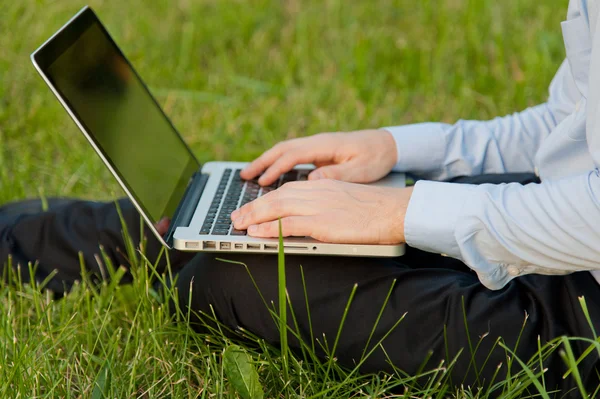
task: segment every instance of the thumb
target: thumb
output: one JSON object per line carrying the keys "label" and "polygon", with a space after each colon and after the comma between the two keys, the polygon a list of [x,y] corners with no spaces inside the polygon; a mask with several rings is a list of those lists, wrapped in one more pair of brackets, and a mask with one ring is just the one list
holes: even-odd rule
{"label": "thumb", "polygon": [[308,177],[309,180],[330,179],[340,180],[344,180],[347,174],[348,166],[344,164],[335,164],[321,167],[316,169],[309,174]]}

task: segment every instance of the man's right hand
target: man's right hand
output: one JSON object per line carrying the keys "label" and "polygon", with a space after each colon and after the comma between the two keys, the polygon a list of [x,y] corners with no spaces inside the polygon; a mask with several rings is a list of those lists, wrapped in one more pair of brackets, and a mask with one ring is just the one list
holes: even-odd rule
{"label": "man's right hand", "polygon": [[308,180],[316,180],[325,178],[357,183],[370,183],[380,179],[389,173],[397,161],[397,151],[395,141],[390,133],[384,130],[362,130],[346,133],[323,133],[307,137],[288,140],[277,144],[248,165],[241,173],[241,178],[249,180],[262,174],[258,181],[263,186],[269,185],[276,181],[279,176],[289,171],[299,164],[314,164],[317,168],[309,174]]}

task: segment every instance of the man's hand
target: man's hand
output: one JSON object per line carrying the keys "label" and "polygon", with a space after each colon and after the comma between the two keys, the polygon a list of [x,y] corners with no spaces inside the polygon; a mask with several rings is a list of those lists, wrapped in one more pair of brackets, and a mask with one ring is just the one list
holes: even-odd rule
{"label": "man's hand", "polygon": [[278,219],[281,218],[283,236],[309,236],[324,242],[337,243],[372,244],[398,244],[404,242],[404,219],[413,187],[400,189],[369,186],[325,179],[313,181],[290,182],[233,212],[231,216],[236,229],[241,230],[247,229],[250,236],[259,237],[279,237]]}
{"label": "man's hand", "polygon": [[281,175],[289,171],[299,164],[314,164],[317,168],[308,175],[308,180],[327,179],[333,179],[357,183],[368,183],[376,181],[388,174],[397,161],[397,151],[395,142],[391,134],[384,130],[362,130],[348,133],[323,133],[312,136],[285,141],[276,145],[247,166],[240,174],[243,179],[250,180],[262,173],[258,181],[263,186],[272,184]]}
{"label": "man's hand", "polygon": [[162,217],[154,226],[162,237],[166,234],[169,228],[170,224],[170,219],[166,217]]}

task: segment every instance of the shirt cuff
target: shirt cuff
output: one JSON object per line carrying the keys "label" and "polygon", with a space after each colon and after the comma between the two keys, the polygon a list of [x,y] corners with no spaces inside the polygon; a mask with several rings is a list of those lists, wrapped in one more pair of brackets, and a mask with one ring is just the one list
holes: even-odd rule
{"label": "shirt cuff", "polygon": [[404,228],[406,243],[411,246],[425,251],[444,254],[461,260],[461,252],[455,235],[456,227],[466,200],[474,191],[476,186],[464,184],[445,183],[421,180],[416,183],[406,212]]}
{"label": "shirt cuff", "polygon": [[426,172],[440,169],[443,162],[445,150],[447,145],[446,140],[446,135],[443,128],[446,125],[442,123],[420,123],[416,124],[381,128],[391,133],[396,143],[398,161],[393,170],[399,172]]}
{"label": "shirt cuff", "polygon": [[482,284],[488,288],[494,290],[502,288],[516,276],[508,273],[506,264],[491,262],[485,258],[472,240],[478,229],[467,222],[469,210],[477,206],[470,201],[476,200],[478,190],[481,186],[420,180],[416,183],[406,212],[404,230],[406,243],[411,246],[425,251],[438,253],[458,259],[466,263],[470,268],[476,272]]}

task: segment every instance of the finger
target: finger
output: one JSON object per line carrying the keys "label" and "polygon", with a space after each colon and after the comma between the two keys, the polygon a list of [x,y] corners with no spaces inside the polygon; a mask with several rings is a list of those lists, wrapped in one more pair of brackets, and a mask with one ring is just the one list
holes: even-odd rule
{"label": "finger", "polygon": [[[323,133],[313,136],[294,139],[282,142],[273,147],[247,166],[241,173],[241,177],[245,179],[253,179],[261,173],[265,171],[269,172],[266,177],[263,176],[259,181],[261,185],[268,185],[273,183],[281,174],[290,170],[299,163],[325,163],[330,162],[335,151],[335,135],[330,133]],[[279,170],[279,166],[271,171],[271,167],[282,157],[289,156],[292,152],[296,154],[302,154],[302,158],[295,161],[292,166],[288,166],[285,171]]]}
{"label": "finger", "polygon": [[284,142],[276,145],[272,148],[264,152],[257,158],[251,162],[240,172],[240,176],[242,179],[249,180],[253,179],[260,174],[272,164],[276,159],[280,157],[283,150]]}
{"label": "finger", "polygon": [[317,207],[314,201],[308,201],[289,198],[291,199],[280,200],[274,201],[262,206],[255,206],[253,211],[235,219],[234,226],[237,230],[245,230],[251,225],[263,223],[276,220],[280,218],[291,216],[310,216],[315,214]]}
{"label": "finger", "polygon": [[348,164],[340,164],[338,165],[331,165],[325,166],[318,168],[311,172],[308,176],[308,180],[332,179],[339,180],[344,180],[346,169],[348,168]]}
{"label": "finger", "polygon": [[[289,216],[281,219],[281,224],[282,236],[287,237],[292,236],[301,237],[313,235],[312,234],[315,223],[314,217],[308,216]],[[279,220],[268,222],[257,225],[248,226],[248,235],[255,237],[261,237],[265,238],[270,237],[279,237]]]}
{"label": "finger", "polygon": [[284,151],[288,148],[292,140],[276,144],[275,146],[270,149],[266,151],[255,160],[250,163],[239,173],[241,177],[246,180],[250,180],[256,177],[271,165],[272,165],[275,160],[279,158]]}
{"label": "finger", "polygon": [[331,179],[349,182],[362,182],[360,178],[361,167],[355,160],[339,164],[326,165],[316,169],[309,174],[308,179],[310,181],[324,179]]}
{"label": "finger", "polygon": [[251,212],[257,207],[263,206],[268,203],[272,201],[276,200],[277,197],[281,195],[282,190],[279,189],[263,195],[252,201],[244,205],[230,214],[232,221],[234,221],[239,218],[242,217]]}
{"label": "finger", "polygon": [[278,189],[265,194],[235,210],[231,214],[231,219],[234,220],[251,212],[258,207],[265,206],[272,202],[279,200],[284,200],[289,198],[298,199],[304,199],[311,200],[314,196],[311,192],[322,182],[297,181],[293,181],[283,185]]}
{"label": "finger", "polygon": [[304,163],[311,163],[314,161],[316,154],[306,147],[301,147],[299,148],[288,152],[278,159],[270,166],[267,169],[258,180],[259,184],[264,186],[269,185],[276,181],[283,174],[288,172],[293,169],[296,165]]}

